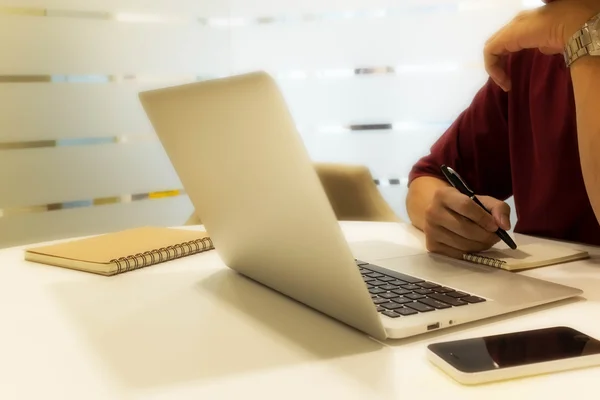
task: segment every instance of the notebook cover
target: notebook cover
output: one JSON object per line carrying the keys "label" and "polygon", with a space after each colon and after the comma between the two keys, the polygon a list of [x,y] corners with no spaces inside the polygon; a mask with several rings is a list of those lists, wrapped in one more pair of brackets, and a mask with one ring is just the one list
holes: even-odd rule
{"label": "notebook cover", "polygon": [[[74,240],[51,245],[35,247],[26,249],[26,259],[62,266],[70,266],[77,269],[88,270],[95,272],[113,272],[108,270],[113,260],[121,259],[148,252],[157,251],[186,243],[209,238],[207,232],[159,227],[141,227],[87,238]],[[102,271],[100,264],[105,264],[107,269]],[[92,268],[91,264],[99,264]]]}
{"label": "notebook cover", "polygon": [[490,259],[499,262],[497,266],[500,268],[513,271],[539,267],[562,263],[588,258],[589,254],[585,251],[561,245],[548,244],[542,243],[537,243],[519,246],[516,250],[500,248],[493,248],[489,250],[471,255],[473,257],[479,256],[485,259]]}

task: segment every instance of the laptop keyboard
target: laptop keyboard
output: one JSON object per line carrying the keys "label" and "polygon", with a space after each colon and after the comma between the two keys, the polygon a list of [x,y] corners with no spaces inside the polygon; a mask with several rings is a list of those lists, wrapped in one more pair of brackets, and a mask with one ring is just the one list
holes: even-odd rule
{"label": "laptop keyboard", "polygon": [[479,297],[447,287],[443,286],[365,262],[357,260],[357,265],[370,293],[378,312],[391,318],[395,318],[457,307],[466,306],[487,301],[483,298]]}

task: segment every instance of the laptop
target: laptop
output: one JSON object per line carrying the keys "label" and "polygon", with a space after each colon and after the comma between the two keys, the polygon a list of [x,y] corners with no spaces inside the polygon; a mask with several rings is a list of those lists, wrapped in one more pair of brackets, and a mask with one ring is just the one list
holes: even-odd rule
{"label": "laptop", "polygon": [[254,72],[229,77],[146,91],[139,95],[145,111],[199,217],[213,240],[217,252],[228,267],[255,281],[379,340],[403,338],[515,311],[580,295],[580,290],[485,266],[434,255],[425,251],[410,255],[378,259],[357,260],[345,237],[280,90],[273,78],[265,72]]}

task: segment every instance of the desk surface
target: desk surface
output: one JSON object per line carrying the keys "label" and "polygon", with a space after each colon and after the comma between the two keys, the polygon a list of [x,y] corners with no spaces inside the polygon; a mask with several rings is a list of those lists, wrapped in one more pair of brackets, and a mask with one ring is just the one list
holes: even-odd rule
{"label": "desk surface", "polygon": [[[430,342],[562,324],[571,326],[600,338],[600,279],[599,250],[592,250],[593,259],[528,271],[529,275],[581,288],[586,292],[583,298],[398,341],[380,343],[242,277],[224,267],[216,252],[210,252],[110,278],[24,262],[22,248],[0,250],[0,399],[247,399],[380,399],[439,398],[456,399],[557,398],[581,392],[578,398],[597,398],[596,387],[600,369],[582,370],[474,387],[461,386],[430,365],[425,357],[425,346]],[[342,223],[348,241],[385,240],[413,246],[423,246],[422,236],[410,226],[386,223]],[[520,244],[533,239],[517,237]]]}

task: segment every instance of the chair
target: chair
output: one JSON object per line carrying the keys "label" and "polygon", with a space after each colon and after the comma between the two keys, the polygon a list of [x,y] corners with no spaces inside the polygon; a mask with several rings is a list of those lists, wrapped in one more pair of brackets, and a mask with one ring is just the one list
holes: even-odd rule
{"label": "chair", "polygon": [[370,171],[366,166],[358,165],[327,163],[315,163],[316,170],[338,220],[343,221],[366,221],[389,222],[397,222],[401,220],[383,197],[376,185]]}
{"label": "chair", "polygon": [[195,214],[197,213],[193,213],[188,219],[185,224],[186,226],[193,225],[201,225],[202,223],[201,219]]}
{"label": "chair", "polygon": [[[320,180],[338,220],[343,221],[362,221],[397,222],[402,221],[385,200],[378,189],[368,168],[361,165],[338,164],[332,163],[315,163],[314,165]],[[187,220],[186,225],[198,225],[202,223],[200,218],[194,214]]]}

